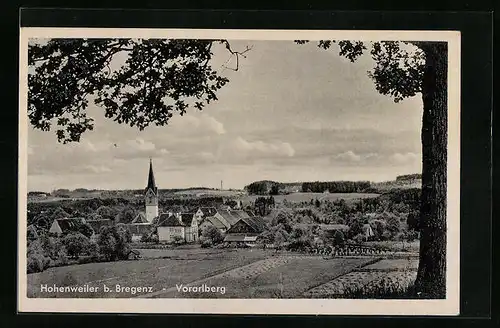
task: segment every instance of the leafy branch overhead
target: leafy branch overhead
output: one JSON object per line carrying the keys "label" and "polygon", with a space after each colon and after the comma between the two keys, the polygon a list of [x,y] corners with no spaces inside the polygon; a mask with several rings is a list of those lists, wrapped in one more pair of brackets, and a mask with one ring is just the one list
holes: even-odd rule
{"label": "leafy branch overhead", "polygon": [[[86,112],[90,98],[97,105],[105,110],[105,116],[117,122],[135,126],[142,130],[150,124],[166,125],[175,112],[182,116],[190,105],[200,110],[207,104],[217,99],[216,92],[228,82],[228,78],[220,76],[209,64],[212,57],[212,45],[216,43],[225,44],[232,56],[238,57],[249,50],[240,53],[231,49],[228,42],[223,40],[115,39],[53,39],[43,44],[33,42],[29,47],[29,59],[30,73],[28,79],[28,113],[31,124],[37,129],[49,131],[54,123],[58,126],[56,133],[59,141],[64,143],[79,141],[82,133],[93,129],[93,120]],[[118,70],[110,68],[119,64]]]}
{"label": "leafy branch overhead", "polygon": [[[425,65],[425,56],[424,52],[426,43],[420,42],[408,42],[392,41],[370,42],[355,41],[343,40],[339,41],[333,40],[320,40],[317,44],[318,47],[325,50],[330,49],[334,44],[338,44],[339,55],[348,59],[352,62],[354,62],[369,49],[371,56],[376,64],[373,70],[368,72],[368,75],[375,83],[376,90],[381,94],[391,96],[396,103],[406,98],[414,96],[421,91],[422,87],[423,74]],[[304,44],[310,42],[306,40],[296,40],[296,44]]]}

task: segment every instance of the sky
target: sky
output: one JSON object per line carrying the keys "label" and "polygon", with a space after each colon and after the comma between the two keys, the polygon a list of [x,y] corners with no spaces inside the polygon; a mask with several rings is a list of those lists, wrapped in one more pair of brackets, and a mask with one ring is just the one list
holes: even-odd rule
{"label": "sky", "polygon": [[[420,94],[396,104],[390,97],[379,94],[367,73],[375,65],[369,55],[363,55],[355,64],[340,56],[335,48],[327,51],[318,48],[314,43],[298,45],[291,41],[231,41],[233,50],[243,50],[248,46],[253,47],[239,62],[239,71],[233,71],[222,66],[234,67],[235,61],[225,49],[215,47],[212,66],[231,81],[218,92],[219,100],[208,105],[201,111],[189,108],[186,115],[173,117],[168,125],[161,127],[151,126],[142,131],[134,127],[119,124],[104,117],[103,110],[90,103],[88,113],[95,121],[94,130],[84,133],[79,143],[59,144],[54,131],[44,132],[28,127],[28,190],[49,191],[60,188],[117,189],[138,189],[146,187],[150,156],[152,160],[158,188],[212,187],[218,188],[222,179],[224,188],[239,189],[254,181],[266,179],[283,182],[353,180],[387,181],[395,179],[397,175],[421,172],[421,148],[420,135],[422,112],[422,103]],[[118,68],[120,58],[112,64]]]}

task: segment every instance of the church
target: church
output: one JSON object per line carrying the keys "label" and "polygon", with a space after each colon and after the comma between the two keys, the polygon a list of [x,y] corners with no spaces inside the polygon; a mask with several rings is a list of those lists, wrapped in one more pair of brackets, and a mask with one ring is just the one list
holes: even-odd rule
{"label": "church", "polygon": [[158,188],[156,185],[153,169],[152,161],[150,158],[150,164],[149,169],[148,180],[144,195],[145,199],[145,216],[148,226],[156,220],[158,239],[159,242],[173,242],[177,240],[181,240],[185,242],[194,242],[198,241],[198,223],[195,217],[194,213],[165,213],[159,214]]}

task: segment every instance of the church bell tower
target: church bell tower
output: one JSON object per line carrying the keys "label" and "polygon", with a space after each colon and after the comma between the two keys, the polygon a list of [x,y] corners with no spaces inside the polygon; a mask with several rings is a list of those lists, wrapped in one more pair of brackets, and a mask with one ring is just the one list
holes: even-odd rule
{"label": "church bell tower", "polygon": [[156,185],[153,170],[152,161],[150,157],[150,163],[148,181],[147,187],[145,189],[145,195],[146,219],[150,224],[158,215],[158,189]]}

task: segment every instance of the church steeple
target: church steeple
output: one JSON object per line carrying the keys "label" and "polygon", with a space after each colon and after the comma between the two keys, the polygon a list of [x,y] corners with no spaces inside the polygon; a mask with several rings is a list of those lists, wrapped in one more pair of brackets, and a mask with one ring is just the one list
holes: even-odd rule
{"label": "church steeple", "polygon": [[158,190],[155,181],[152,164],[152,160],[150,157],[150,165],[149,169],[148,182],[147,186],[145,190],[145,212],[147,221],[150,223],[157,217],[159,212],[158,207]]}
{"label": "church steeple", "polygon": [[152,161],[151,157],[150,159],[150,165],[149,170],[148,183],[146,189],[146,191],[150,189],[156,194],[157,192],[157,187],[155,181],[153,170]]}

